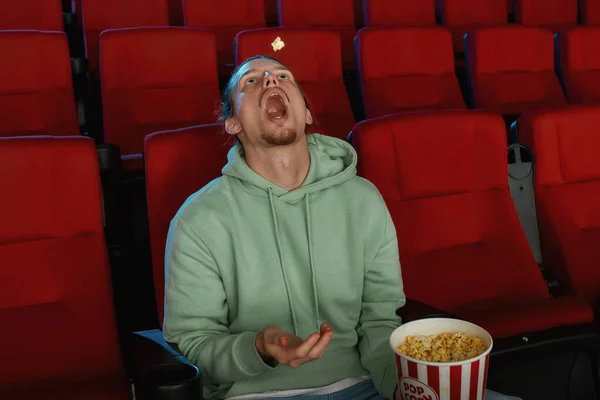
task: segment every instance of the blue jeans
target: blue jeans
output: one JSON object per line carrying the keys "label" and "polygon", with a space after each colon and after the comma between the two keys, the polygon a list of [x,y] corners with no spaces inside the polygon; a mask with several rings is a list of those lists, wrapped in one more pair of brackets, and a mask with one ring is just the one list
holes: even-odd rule
{"label": "blue jeans", "polygon": [[323,395],[309,395],[311,394],[289,397],[276,398],[272,400],[349,400],[385,400],[376,390],[371,380],[366,380],[343,390],[334,393]]}

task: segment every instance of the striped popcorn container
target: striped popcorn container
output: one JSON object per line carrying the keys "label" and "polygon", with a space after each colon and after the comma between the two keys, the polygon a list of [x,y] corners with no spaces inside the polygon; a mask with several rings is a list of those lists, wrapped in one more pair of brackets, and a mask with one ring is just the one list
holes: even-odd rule
{"label": "striped popcorn container", "polygon": [[[393,332],[390,338],[390,344],[394,352],[396,361],[399,393],[402,400],[484,400],[489,357],[493,344],[492,336],[484,329],[467,321],[445,318],[433,318],[413,321],[402,325]],[[463,333],[470,337],[480,338],[488,347],[484,353],[474,358],[458,362],[428,362],[415,359],[400,353],[398,349],[404,344],[407,336],[437,335],[444,333]]]}

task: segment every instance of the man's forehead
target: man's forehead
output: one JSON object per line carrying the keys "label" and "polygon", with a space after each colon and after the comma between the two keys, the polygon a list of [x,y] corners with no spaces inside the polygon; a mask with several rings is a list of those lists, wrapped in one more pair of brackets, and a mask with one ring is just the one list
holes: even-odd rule
{"label": "man's forehead", "polygon": [[238,70],[236,78],[238,81],[244,76],[257,71],[266,71],[270,69],[275,70],[289,70],[285,66],[273,60],[265,59],[258,59],[246,63],[243,67]]}

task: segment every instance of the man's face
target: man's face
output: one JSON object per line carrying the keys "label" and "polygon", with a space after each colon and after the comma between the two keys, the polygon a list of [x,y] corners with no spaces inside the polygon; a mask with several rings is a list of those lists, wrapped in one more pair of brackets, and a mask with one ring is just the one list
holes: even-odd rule
{"label": "man's face", "polygon": [[312,116],[306,107],[305,101],[292,73],[280,64],[270,59],[256,59],[244,65],[233,78],[236,83],[232,96],[234,104],[234,116],[226,121],[226,129],[231,134],[237,134],[242,143],[246,143],[265,146],[282,146],[291,144],[304,134],[305,125],[313,122]]}

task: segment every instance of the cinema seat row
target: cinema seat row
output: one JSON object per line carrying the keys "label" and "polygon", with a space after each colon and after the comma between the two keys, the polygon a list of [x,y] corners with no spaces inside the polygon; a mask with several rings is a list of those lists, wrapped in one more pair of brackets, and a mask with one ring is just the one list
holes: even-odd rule
{"label": "cinema seat row", "polygon": [[[519,120],[520,134],[536,155],[535,191],[545,264],[560,277],[561,294],[552,298],[529,248],[508,190],[504,120],[501,115],[479,110],[428,111],[390,115],[357,123],[353,129],[353,143],[359,156],[359,174],[375,183],[387,204],[396,227],[404,282],[409,304],[401,311],[406,319],[420,316],[419,304],[483,325],[494,336],[495,350],[490,371],[490,385],[506,388],[506,378],[522,362],[547,362],[559,353],[584,352],[595,358],[598,342],[593,310],[599,311],[600,274],[597,268],[600,215],[596,206],[600,200],[600,168],[596,156],[600,150],[600,106],[575,106],[553,110],[526,112]],[[14,328],[1,331],[0,338],[11,345],[0,357],[0,396],[30,400],[49,390],[48,380],[54,380],[51,399],[103,398],[128,399],[128,378],[133,379],[130,362],[120,351],[111,296],[110,273],[102,229],[101,196],[97,155],[93,141],[87,137],[42,137],[0,138],[0,184],[13,188],[0,198],[1,243],[0,318]],[[157,305],[162,316],[163,256],[168,224],[182,202],[192,193],[219,175],[231,145],[216,123],[150,134],[144,139],[149,218]],[[537,395],[556,388],[545,377],[533,372],[524,377]],[[22,291],[24,285],[35,290]]]}
{"label": "cinema seat row", "polygon": [[[270,26],[293,27],[327,27],[338,32],[342,39],[344,66],[348,69],[354,69],[353,41],[357,28],[379,26],[436,26],[436,12],[441,24],[451,30],[456,53],[463,52],[463,35],[473,28],[508,24],[508,13],[514,12],[514,22],[528,26],[536,26],[558,31],[577,25],[579,19],[585,24],[600,24],[600,5],[597,0],[554,0],[550,7],[545,0],[514,0],[516,9],[512,10],[512,0],[440,0],[437,8],[435,0],[331,0],[324,2],[317,0],[229,0],[225,1],[198,0],[74,0],[71,9],[78,16],[85,40],[86,55],[92,72],[98,72],[98,39],[101,32],[108,29],[129,28],[133,27],[181,25],[211,29],[216,35],[219,65],[221,74],[228,74],[233,66],[232,42],[238,31]],[[62,30],[63,24],[61,0],[3,0],[0,4],[0,30],[17,29]]]}
{"label": "cinema seat row", "polygon": [[[558,36],[558,78],[555,72],[554,40],[551,32],[540,28],[506,26],[477,29],[466,37],[470,89],[463,94],[454,71],[450,32],[442,27],[390,28],[362,28],[356,38],[359,79],[366,119],[398,112],[433,109],[486,109],[503,115],[511,123],[522,113],[529,110],[573,104],[594,104],[600,97],[596,76],[599,65],[594,46],[600,36],[599,27],[576,27]],[[213,33],[207,30],[178,27],[157,27],[110,30],[100,35],[102,101],[104,142],[120,146],[125,170],[141,170],[143,138],[152,132],[214,122],[219,105],[219,85],[216,64],[218,51]],[[79,130],[66,37],[61,32],[9,31],[0,33],[0,54],[11,54],[0,63],[0,136],[41,135],[77,135]],[[344,139],[356,121],[346,89],[341,65],[342,53],[339,35],[327,29],[307,28],[264,28],[239,33],[236,40],[235,64],[255,54],[269,54],[278,58],[293,70],[312,103],[319,124],[313,130]],[[270,44],[278,37],[286,44],[284,48],[275,52]]]}

